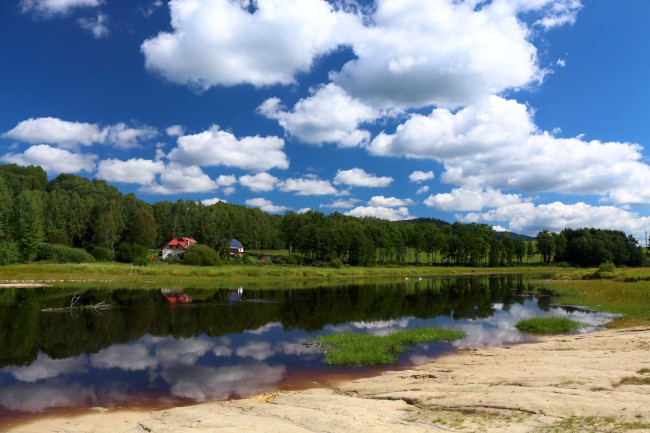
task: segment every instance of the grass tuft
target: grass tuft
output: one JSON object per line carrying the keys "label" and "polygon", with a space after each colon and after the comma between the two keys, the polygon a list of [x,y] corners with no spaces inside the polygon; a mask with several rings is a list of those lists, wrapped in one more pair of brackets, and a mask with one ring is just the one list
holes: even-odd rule
{"label": "grass tuft", "polygon": [[353,366],[370,365],[384,365],[395,362],[398,355],[404,351],[406,345],[437,341],[451,341],[464,338],[465,332],[446,329],[422,328],[401,331],[385,336],[380,336],[369,334],[357,334],[353,333],[341,334],[334,334],[326,336],[319,336],[318,341],[325,355],[324,362],[329,364]]}
{"label": "grass tuft", "polygon": [[628,376],[621,378],[621,380],[615,385],[650,385],[650,377]]}
{"label": "grass tuft", "polygon": [[519,321],[515,326],[519,331],[529,333],[538,333],[542,334],[551,333],[563,333],[575,331],[586,325],[566,318],[558,317],[543,317],[541,318],[532,318]]}

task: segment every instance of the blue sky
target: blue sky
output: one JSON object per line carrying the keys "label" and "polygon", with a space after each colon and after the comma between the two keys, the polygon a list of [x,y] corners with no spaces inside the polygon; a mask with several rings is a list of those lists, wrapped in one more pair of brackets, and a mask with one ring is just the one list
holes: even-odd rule
{"label": "blue sky", "polygon": [[646,147],[650,145],[650,3],[645,0],[298,0],[10,0],[0,3],[0,51],[4,60],[0,73],[0,162],[42,165],[52,178],[63,171],[106,181],[149,202],[184,198],[210,203],[220,199],[277,213],[309,209],[391,219],[434,217],[450,221],[479,222],[525,234],[589,226],[624,230],[641,240],[650,226],[650,170]]}

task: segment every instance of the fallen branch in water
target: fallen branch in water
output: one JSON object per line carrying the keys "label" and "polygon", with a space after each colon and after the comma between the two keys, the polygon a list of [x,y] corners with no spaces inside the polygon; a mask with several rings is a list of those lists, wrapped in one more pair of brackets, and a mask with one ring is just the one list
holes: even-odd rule
{"label": "fallen branch in water", "polygon": [[41,312],[75,312],[81,310],[90,310],[98,314],[105,310],[110,309],[111,305],[102,300],[103,301],[90,305],[86,305],[78,306],[76,305],[80,298],[76,293],[72,296],[69,307],[47,308],[41,309]]}

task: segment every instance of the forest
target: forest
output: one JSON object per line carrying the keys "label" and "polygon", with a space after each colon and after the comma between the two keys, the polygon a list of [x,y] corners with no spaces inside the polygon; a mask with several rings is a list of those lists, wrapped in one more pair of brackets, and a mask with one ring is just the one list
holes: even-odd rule
{"label": "forest", "polygon": [[291,211],[281,215],[267,214],[259,209],[221,202],[207,206],[193,200],[161,201],[151,204],[139,199],[133,194],[125,194],[103,181],[70,174],[61,174],[50,180],[42,167],[7,164],[0,167],[0,264],[41,261],[66,262],[115,261],[144,265],[157,259],[157,253],[171,238],[183,236],[195,238],[202,248],[215,252],[216,262],[229,261],[228,241],[237,238],[249,250],[289,250],[291,255],[277,258],[280,263],[337,266],[363,266],[407,263],[409,251],[414,265],[443,264],[474,266],[510,266],[528,262],[539,253],[543,264],[564,263],[581,266],[595,266],[610,262],[618,266],[640,266],[644,264],[644,254],[636,239],[619,231],[586,228],[566,229],[559,233],[541,231],[533,242],[505,233],[496,233],[489,225],[472,223],[448,223],[433,218],[393,222],[369,217],[361,218],[335,213],[327,215],[314,210],[299,214]]}

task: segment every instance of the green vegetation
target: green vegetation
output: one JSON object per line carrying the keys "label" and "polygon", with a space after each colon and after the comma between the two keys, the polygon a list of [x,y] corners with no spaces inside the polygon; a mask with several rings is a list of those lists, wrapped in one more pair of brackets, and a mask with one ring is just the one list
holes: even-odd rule
{"label": "green vegetation", "polygon": [[[643,263],[642,251],[633,238],[616,231],[588,229],[566,230],[557,235],[542,231],[535,242],[507,233],[497,233],[487,224],[450,224],[433,219],[393,222],[372,218],[358,218],[336,213],[328,215],[315,211],[300,214],[289,212],[282,216],[223,202],[208,206],[191,200],[165,201],[149,204],[130,194],[125,195],[105,182],[62,173],[50,181],[41,167],[8,165],[0,165],[0,242],[4,242],[10,252],[0,257],[1,264],[39,260],[38,249],[41,244],[58,244],[89,251],[97,261],[121,261],[142,265],[152,261],[143,249],[154,253],[154,260],[164,245],[174,237],[186,236],[215,251],[223,264],[229,261],[229,240],[235,238],[241,241],[248,251],[289,251],[273,256],[272,263],[280,265],[306,265],[319,267],[432,265],[501,267],[527,264],[534,260],[548,264],[566,262],[586,266],[609,262],[617,265],[635,266]],[[255,261],[251,257],[242,259],[243,263]]]}
{"label": "green vegetation", "polygon": [[436,267],[343,267],[339,269],[328,267],[251,265],[233,264],[206,267],[175,264],[157,263],[146,266],[108,262],[79,264],[57,264],[45,263],[17,264],[6,266],[0,266],[0,282],[14,282],[38,283],[62,287],[68,287],[159,288],[164,287],[175,288],[202,287],[238,287],[242,285],[260,287],[299,287],[319,285],[330,285],[336,281],[345,283],[404,280],[408,278],[500,274],[538,274],[542,271],[551,274],[561,270],[557,268],[521,267],[496,268]]}
{"label": "green vegetation", "polygon": [[533,432],[538,433],[576,433],[589,432],[612,433],[616,433],[634,430],[644,430],[650,428],[650,423],[641,421],[628,421],[622,418],[608,417],[572,417],[558,421],[550,425],[540,427]]}
{"label": "green vegetation", "polygon": [[650,377],[634,376],[626,376],[621,379],[615,386],[626,385],[650,385]]}
{"label": "green vegetation", "polygon": [[545,230],[540,232],[537,236],[537,244],[544,263],[560,263],[564,262],[583,267],[592,267],[607,264],[600,272],[612,272],[616,266],[642,266],[644,262],[643,252],[636,239],[620,231],[582,228],[583,229],[565,229],[558,234],[550,233]]}
{"label": "green vegetation", "polygon": [[576,331],[585,325],[567,318],[557,317],[541,317],[539,318],[532,318],[519,321],[515,326],[519,331],[529,333],[563,333]]}
{"label": "green vegetation", "polygon": [[625,327],[645,325],[650,324],[650,268],[644,268],[624,269],[618,268],[613,272],[597,276],[597,271],[591,269],[558,273],[553,281],[544,281],[544,287],[551,290],[558,296],[554,302],[571,305],[582,305],[591,308],[623,315],[621,317],[606,326],[611,327]]}
{"label": "green vegetation", "polygon": [[451,341],[464,338],[466,334],[460,331],[445,329],[418,328],[398,332],[385,336],[380,336],[369,334],[356,334],[352,333],[327,335],[318,337],[318,341],[325,355],[324,362],[329,364],[357,366],[364,365],[383,365],[395,362],[398,355],[404,351],[406,345],[437,341]]}

